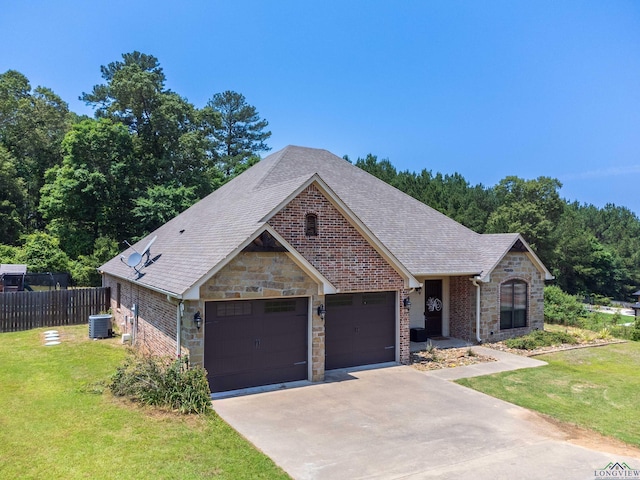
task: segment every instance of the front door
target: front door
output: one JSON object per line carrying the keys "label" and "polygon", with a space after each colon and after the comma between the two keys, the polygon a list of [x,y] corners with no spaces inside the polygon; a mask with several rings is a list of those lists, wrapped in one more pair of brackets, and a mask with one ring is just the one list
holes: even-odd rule
{"label": "front door", "polygon": [[426,336],[429,338],[438,337],[442,336],[442,308],[443,304],[442,299],[442,280],[426,280],[424,284],[425,290],[425,324]]}

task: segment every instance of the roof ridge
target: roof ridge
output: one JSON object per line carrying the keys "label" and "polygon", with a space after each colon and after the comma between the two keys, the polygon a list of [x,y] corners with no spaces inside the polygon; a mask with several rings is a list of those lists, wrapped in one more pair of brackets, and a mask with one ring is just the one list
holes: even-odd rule
{"label": "roof ridge", "polygon": [[270,175],[270,174],[276,167],[281,161],[283,157],[285,152],[289,150],[293,146],[287,145],[282,149],[264,158],[262,162],[269,160],[273,157],[273,164],[269,166],[266,172],[262,176],[259,182],[256,183],[254,187],[254,191],[260,190],[263,184]]}

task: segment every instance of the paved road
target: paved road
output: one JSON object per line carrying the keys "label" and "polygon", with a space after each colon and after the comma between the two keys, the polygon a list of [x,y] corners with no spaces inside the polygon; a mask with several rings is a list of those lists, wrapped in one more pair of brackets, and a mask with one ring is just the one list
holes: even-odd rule
{"label": "paved road", "polygon": [[214,400],[213,405],[219,415],[297,480],[348,479],[419,479],[428,478],[451,479],[594,479],[594,470],[603,468],[610,462],[625,462],[631,467],[640,468],[640,458],[625,457],[590,450],[567,442],[565,434],[527,410],[463,387],[437,376],[427,374],[406,366],[392,367],[350,372],[333,373],[332,381],[289,389]]}

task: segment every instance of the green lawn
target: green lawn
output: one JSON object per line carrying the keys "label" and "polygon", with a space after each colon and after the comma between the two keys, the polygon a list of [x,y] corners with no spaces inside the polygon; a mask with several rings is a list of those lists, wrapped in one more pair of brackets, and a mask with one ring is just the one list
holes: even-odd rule
{"label": "green lawn", "polygon": [[514,371],[488,376],[460,380],[459,383],[512,403],[549,415],[557,419],[591,429],[605,435],[613,437],[640,447],[640,342],[630,342],[616,345],[578,349],[535,357],[548,362],[548,366]]}
{"label": "green lawn", "polygon": [[214,414],[199,416],[182,416],[133,406],[102,391],[99,384],[108,379],[125,356],[125,349],[114,339],[95,341],[88,340],[88,326],[56,327],[62,337],[62,345],[44,347],[43,329],[0,334],[0,478],[40,479],[44,478],[85,479],[188,479],[211,478],[222,479],[289,478],[285,473],[254,448]]}

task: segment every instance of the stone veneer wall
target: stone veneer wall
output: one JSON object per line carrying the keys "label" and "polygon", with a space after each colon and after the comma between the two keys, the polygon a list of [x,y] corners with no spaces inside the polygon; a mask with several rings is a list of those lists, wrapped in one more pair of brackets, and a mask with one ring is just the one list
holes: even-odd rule
{"label": "stone veneer wall", "polygon": [[[318,285],[284,252],[246,252],[238,255],[200,288],[200,296],[203,301],[212,300],[247,299],[287,297],[310,297],[312,309],[312,380],[317,381],[324,379],[324,362],[325,358],[324,341],[324,321],[316,314],[318,306],[324,302],[324,296],[318,295]],[[189,345],[194,352],[203,357],[204,341]],[[204,304],[201,309],[204,313]]]}
{"label": "stone veneer wall", "polygon": [[450,292],[450,336],[472,342],[476,342],[476,337],[475,332],[476,328],[475,310],[476,288],[471,281],[471,278],[467,276],[451,277],[449,286]]}
{"label": "stone veneer wall", "polygon": [[[314,185],[310,185],[267,222],[308,261],[343,293],[371,291],[399,291],[400,306],[408,292],[404,292],[404,280],[396,270],[383,258]],[[405,308],[399,307],[400,329],[400,361],[408,364],[410,352],[409,329],[409,314]],[[305,236],[305,222],[307,213],[317,215],[318,236]]]}
{"label": "stone veneer wall", "polygon": [[[481,338],[485,341],[498,341],[523,335],[535,329],[544,329],[544,276],[533,264],[526,253],[514,252],[509,252],[496,267],[491,275],[491,281],[487,283],[481,283]],[[514,279],[524,280],[528,285],[527,326],[522,328],[500,330],[500,285],[505,282]]]}
{"label": "stone veneer wall", "polygon": [[[144,352],[156,355],[175,357],[177,345],[176,338],[176,316],[177,306],[167,301],[166,296],[130,282],[105,274],[102,281],[103,285],[111,288],[111,309],[113,313],[113,321],[117,329],[123,333],[131,333],[135,342],[135,346]],[[134,304],[138,305],[138,315],[137,326],[129,320],[134,317],[132,310]],[[190,353],[183,342],[181,350],[183,355]],[[117,303],[118,285],[120,285],[120,307]]]}

